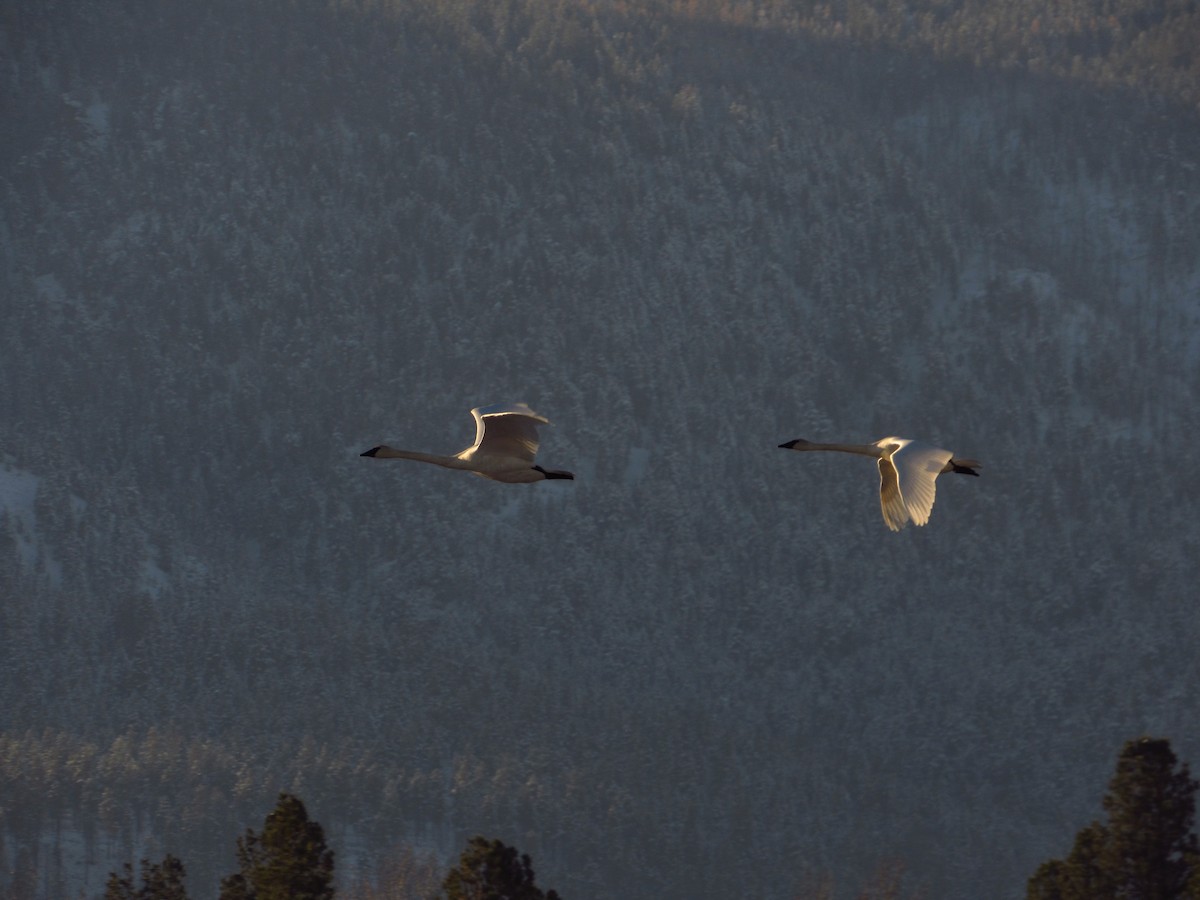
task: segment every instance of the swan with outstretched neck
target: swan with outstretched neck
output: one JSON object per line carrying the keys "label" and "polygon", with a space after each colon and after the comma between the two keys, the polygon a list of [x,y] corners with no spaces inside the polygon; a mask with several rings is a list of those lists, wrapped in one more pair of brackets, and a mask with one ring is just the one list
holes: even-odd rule
{"label": "swan with outstretched neck", "polygon": [[476,437],[473,445],[452,456],[448,456],[398,449],[382,444],[363,452],[360,456],[384,459],[406,459],[429,463],[447,468],[468,471],[485,478],[506,483],[527,483],[550,479],[573,479],[574,475],[567,471],[546,469],[534,463],[539,444],[537,426],[548,423],[547,419],[534,412],[524,403],[490,405],[471,410],[476,423]]}
{"label": "swan with outstretched neck", "polygon": [[817,443],[798,439],[779,444],[780,448],[801,451],[835,451],[874,457],[877,461],[880,474],[880,496],[883,519],[891,530],[899,531],[910,522],[923,527],[928,521],[935,498],[935,482],[938,475],[950,472],[978,477],[981,463],[970,459],[955,459],[951,451],[899,437],[886,437],[869,444]]}

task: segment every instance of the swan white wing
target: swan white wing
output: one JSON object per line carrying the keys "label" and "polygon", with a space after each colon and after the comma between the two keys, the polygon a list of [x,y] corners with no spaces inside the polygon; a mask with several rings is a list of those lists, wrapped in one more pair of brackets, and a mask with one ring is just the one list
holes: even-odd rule
{"label": "swan white wing", "polygon": [[899,531],[908,524],[910,516],[899,486],[899,477],[896,469],[888,457],[882,457],[877,460],[880,476],[880,497],[882,514],[886,525],[893,531]]}
{"label": "swan white wing", "polygon": [[539,444],[537,426],[549,421],[536,414],[524,403],[511,404],[499,404],[473,409],[472,414],[477,424],[476,442],[471,449],[474,459],[482,456],[501,457],[533,464]]}
{"label": "swan white wing", "polygon": [[940,448],[914,441],[900,439],[895,441],[899,446],[890,456],[898,478],[898,485],[903,505],[912,521],[918,526],[927,524],[935,498],[935,483],[938,476],[952,457],[952,452]]}

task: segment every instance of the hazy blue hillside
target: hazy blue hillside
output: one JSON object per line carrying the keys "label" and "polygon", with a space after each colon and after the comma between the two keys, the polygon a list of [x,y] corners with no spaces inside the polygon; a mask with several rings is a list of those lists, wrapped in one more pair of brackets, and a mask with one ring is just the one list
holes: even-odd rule
{"label": "hazy blue hillside", "polygon": [[[907,31],[846,29],[874,4],[668,4],[276,0],[167,3],[156,6],[19,2],[0,12],[0,318],[0,885],[19,897],[76,896],[125,860],[176,853],[198,897],[234,868],[233,839],[291,789],[326,828],[343,878],[406,843],[454,856],[473,833],[497,837],[534,856],[540,881],[570,898],[792,897],[813,872],[832,871],[846,891],[896,857],[931,897],[1009,898],[1093,816],[1116,750],[1143,731],[1169,737],[1181,759],[1200,765],[1197,477],[1189,449],[1200,422],[1200,144],[1187,57],[1171,77],[1137,77],[1164,30],[1064,70],[1059,44],[981,51],[965,26],[958,45],[932,12]],[[577,480],[514,487],[415,464],[360,459],[376,443],[453,453],[472,440],[471,406],[523,399],[550,419],[538,461],[577,472]],[[892,433],[924,439],[985,462],[982,479],[943,478],[930,526],[892,535],[879,517],[877,475],[869,460],[781,452],[783,439],[867,441]]]}

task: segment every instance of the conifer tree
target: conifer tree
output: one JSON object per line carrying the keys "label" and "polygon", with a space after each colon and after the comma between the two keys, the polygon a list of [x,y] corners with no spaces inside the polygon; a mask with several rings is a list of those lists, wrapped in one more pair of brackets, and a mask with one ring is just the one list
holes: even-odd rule
{"label": "conifer tree", "polygon": [[110,872],[106,885],[104,900],[136,900],[138,893],[134,887],[133,872],[131,863],[124,863],[124,876],[120,877],[114,872]]}
{"label": "conifer tree", "polygon": [[461,856],[458,866],[447,875],[442,887],[447,900],[562,900],[555,890],[544,892],[535,885],[535,876],[529,856],[497,840],[488,841],[480,835],[471,840]]}
{"label": "conifer tree", "polygon": [[329,900],[334,896],[333,879],[334,853],[326,847],[322,826],[309,820],[303,803],[292,795],[282,793],[275,809],[266,817],[262,834],[258,836],[251,828],[237,841],[238,872],[222,880],[220,900]]}
{"label": "conifer tree", "polygon": [[1078,833],[1071,853],[1066,860],[1051,860],[1041,865],[1029,883],[1027,894],[1028,900],[1089,900],[1111,896],[1110,881],[1105,871],[1101,868],[1100,853],[1107,840],[1107,832],[1103,825],[1095,821]]}
{"label": "conifer tree", "polygon": [[1167,740],[1144,737],[1127,743],[1119,756],[1117,769],[1103,802],[1109,820],[1106,826],[1096,821],[1078,833],[1071,854],[1064,860],[1051,860],[1041,866],[1027,884],[1027,897],[1033,900],[1172,900],[1197,896],[1200,891],[1200,848],[1192,830],[1197,782],[1191,778],[1186,762],[1179,766]]}
{"label": "conifer tree", "polygon": [[106,884],[104,900],[187,900],[187,895],[183,883],[186,873],[182,861],[168,853],[161,864],[152,864],[146,859],[141,860],[141,872],[142,888],[134,889],[132,866],[126,862],[124,869],[124,877],[120,877],[115,873],[111,873]]}

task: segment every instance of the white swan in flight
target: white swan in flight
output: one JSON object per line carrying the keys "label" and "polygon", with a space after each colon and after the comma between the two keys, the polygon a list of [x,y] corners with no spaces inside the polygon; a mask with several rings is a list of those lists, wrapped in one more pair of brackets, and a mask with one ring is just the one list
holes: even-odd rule
{"label": "white swan in flight", "polygon": [[364,457],[406,459],[430,463],[448,468],[465,470],[492,480],[509,483],[526,483],[548,479],[574,479],[573,473],[560,470],[548,470],[533,463],[539,444],[537,429],[538,424],[548,424],[548,420],[534,412],[524,402],[475,408],[471,411],[477,426],[476,438],[473,445],[452,456],[445,456],[397,449],[384,445],[374,447],[359,455]]}
{"label": "white swan in flight", "polygon": [[938,475],[947,472],[976,476],[982,463],[968,459],[955,459],[950,451],[900,437],[886,437],[867,445],[815,443],[799,439],[779,444],[780,448],[801,451],[837,451],[869,456],[877,458],[880,475],[880,495],[883,520],[892,531],[899,531],[911,521],[920,527],[927,523],[935,498],[935,481]]}

